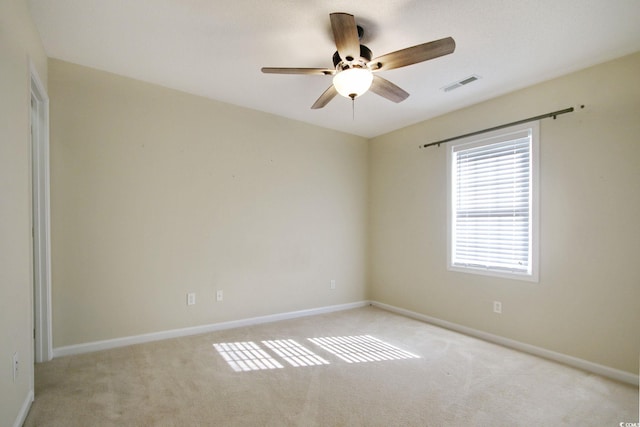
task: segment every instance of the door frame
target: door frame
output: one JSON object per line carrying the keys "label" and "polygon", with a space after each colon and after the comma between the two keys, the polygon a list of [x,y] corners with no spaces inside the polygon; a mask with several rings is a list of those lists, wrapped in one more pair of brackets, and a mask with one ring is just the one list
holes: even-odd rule
{"label": "door frame", "polygon": [[34,359],[37,363],[51,360],[53,355],[52,342],[51,275],[50,185],[49,140],[49,99],[43,84],[32,61],[29,60],[31,109],[30,116],[32,139],[31,155],[32,165],[32,214],[33,236],[33,279]]}

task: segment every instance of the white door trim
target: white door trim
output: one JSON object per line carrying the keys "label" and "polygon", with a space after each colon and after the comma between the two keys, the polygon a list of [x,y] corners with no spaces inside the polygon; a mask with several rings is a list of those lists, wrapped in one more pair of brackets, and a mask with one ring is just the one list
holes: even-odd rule
{"label": "white door trim", "polygon": [[34,103],[31,116],[32,136],[32,166],[33,234],[34,296],[35,362],[41,362],[51,360],[53,355],[52,346],[51,295],[50,201],[49,142],[49,99],[44,86],[33,63],[29,61],[31,98]]}

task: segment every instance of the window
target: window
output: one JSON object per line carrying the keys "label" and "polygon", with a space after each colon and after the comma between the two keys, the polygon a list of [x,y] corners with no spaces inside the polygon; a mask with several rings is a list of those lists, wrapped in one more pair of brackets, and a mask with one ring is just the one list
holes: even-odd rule
{"label": "window", "polygon": [[463,139],[449,146],[447,153],[448,175],[448,266],[450,270],[537,281],[537,213],[538,121],[478,136]]}

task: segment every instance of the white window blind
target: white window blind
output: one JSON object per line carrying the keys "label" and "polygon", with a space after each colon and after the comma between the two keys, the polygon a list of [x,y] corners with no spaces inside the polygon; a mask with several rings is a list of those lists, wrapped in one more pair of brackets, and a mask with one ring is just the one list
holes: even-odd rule
{"label": "white window blind", "polygon": [[502,134],[478,141],[464,142],[452,145],[450,155],[450,202],[451,206],[450,225],[450,267],[468,269],[484,272],[521,276],[532,278],[534,274],[533,221],[534,217],[533,194],[533,127],[523,129],[502,131]]}

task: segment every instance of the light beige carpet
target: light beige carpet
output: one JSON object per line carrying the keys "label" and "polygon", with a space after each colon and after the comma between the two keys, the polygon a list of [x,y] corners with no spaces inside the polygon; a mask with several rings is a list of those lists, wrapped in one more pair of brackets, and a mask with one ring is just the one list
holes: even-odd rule
{"label": "light beige carpet", "polygon": [[[35,366],[35,400],[24,426],[423,426],[613,426],[638,421],[638,392],[637,388],[371,307],[194,336],[57,359]],[[283,368],[235,371],[213,344],[250,343],[258,347],[254,353],[273,360],[253,362],[264,366],[279,364]],[[309,353],[303,360],[308,366],[295,367],[262,341],[292,340]],[[333,337],[332,353],[307,339]],[[342,343],[336,337],[367,337],[364,344],[352,346]],[[348,363],[352,358],[389,359]],[[322,358],[329,364],[311,365]],[[413,359],[404,351],[420,357]],[[346,355],[350,351],[366,353]],[[231,349],[227,357],[235,357]]]}

